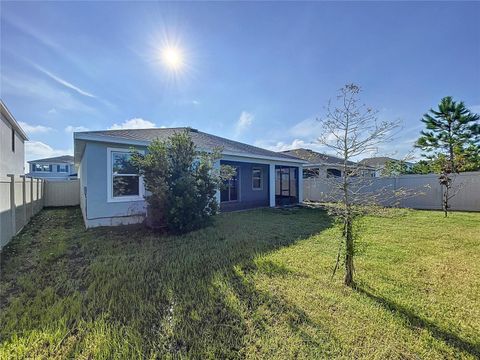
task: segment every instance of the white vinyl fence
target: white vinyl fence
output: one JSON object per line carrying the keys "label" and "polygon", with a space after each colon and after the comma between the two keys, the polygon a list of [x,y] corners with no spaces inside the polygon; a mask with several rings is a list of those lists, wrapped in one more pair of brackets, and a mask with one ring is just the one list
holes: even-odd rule
{"label": "white vinyl fence", "polygon": [[0,248],[7,244],[14,235],[15,235],[29,222],[30,218],[43,208],[44,200],[44,187],[45,181],[41,179],[9,175],[6,177],[0,177]]}
{"label": "white vinyl fence", "polygon": [[[395,206],[418,209],[429,209],[442,210],[442,203],[443,189],[438,180],[438,175],[432,174],[426,175],[405,175],[397,177],[365,178],[358,178],[359,183],[363,181],[364,185],[357,187],[365,194],[381,194],[379,199],[382,205],[387,206]],[[454,185],[454,191],[456,194],[450,201],[452,210],[465,211],[480,211],[480,172],[470,172],[459,174],[455,176]],[[306,178],[304,181],[304,200],[317,201],[335,201],[332,195],[335,191],[330,179],[320,178]],[[401,189],[414,193],[414,195],[398,199],[387,194],[392,194]],[[387,195],[382,200],[382,194]]]}
{"label": "white vinyl fence", "polygon": [[44,206],[47,207],[71,206],[75,206],[79,205],[80,197],[79,193],[80,191],[80,181],[78,180],[46,181],[45,186],[45,199]]}
{"label": "white vinyl fence", "polygon": [[17,176],[9,175],[6,177],[0,177],[0,249],[5,245],[28,223],[30,219],[44,207],[67,206],[74,206],[79,205],[79,180],[46,181],[41,179],[22,176]]}

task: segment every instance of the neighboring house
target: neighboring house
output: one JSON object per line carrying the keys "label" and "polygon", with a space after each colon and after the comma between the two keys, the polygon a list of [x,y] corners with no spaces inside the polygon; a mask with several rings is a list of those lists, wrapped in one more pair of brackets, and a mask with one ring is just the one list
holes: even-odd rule
{"label": "neighboring house", "polygon": [[[343,175],[344,167],[344,162],[341,158],[317,152],[310,149],[301,148],[295,149],[281,152],[281,153],[296,157],[305,160],[303,175],[304,178],[311,178],[340,177]],[[357,176],[374,177],[374,169],[368,166],[360,165],[356,162],[348,161],[348,166]]]}
{"label": "neighboring house", "polygon": [[166,140],[176,132],[188,131],[198,150],[203,151],[210,151],[219,146],[222,150],[222,155],[216,166],[227,164],[236,168],[236,175],[228,183],[226,188],[216,193],[222,211],[226,211],[300,203],[303,197],[302,172],[303,160],[284,154],[277,153],[260,148],[212,135],[190,128],[169,128],[159,129],[148,129],[116,130],[82,132],[74,132],[74,156],[80,182],[80,203],[86,227],[103,226],[136,223],[143,221],[146,213],[145,191],[142,179],[127,163],[133,148],[143,152],[153,139]]}
{"label": "neighboring house", "polygon": [[27,175],[38,178],[42,178],[46,180],[63,180],[76,179],[76,173],[74,165],[74,160],[73,156],[69,155],[55,157],[28,161],[30,170]]}
{"label": "neighboring house", "polygon": [[375,177],[381,177],[382,173],[386,166],[388,162],[400,163],[402,162],[404,163],[407,170],[411,170],[414,165],[413,163],[388,157],[373,157],[371,158],[367,158],[360,161],[359,163],[372,168],[375,169]]}
{"label": "neighboring house", "polygon": [[7,174],[22,175],[25,173],[25,148],[24,144],[28,139],[28,137],[10,112],[4,103],[0,99],[0,111],[1,115],[0,128],[0,176],[6,176]]}

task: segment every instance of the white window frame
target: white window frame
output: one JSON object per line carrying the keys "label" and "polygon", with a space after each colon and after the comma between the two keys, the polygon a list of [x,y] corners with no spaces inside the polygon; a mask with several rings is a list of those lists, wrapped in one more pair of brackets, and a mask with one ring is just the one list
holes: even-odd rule
{"label": "white window frame", "polygon": [[[255,191],[262,191],[263,189],[264,178],[263,169],[260,167],[252,167],[252,190]],[[260,182],[260,187],[254,187],[254,178],[258,178],[253,176],[255,170],[256,171],[258,170],[260,173],[260,178],[259,176]]]}
{"label": "white window frame", "polygon": [[[125,202],[140,201],[144,201],[145,188],[144,185],[143,177],[139,175],[139,195],[126,196],[116,197],[113,196],[113,172],[112,153],[120,152],[127,153],[132,153],[132,151],[128,149],[124,148],[107,148],[107,202]],[[137,150],[143,154],[146,153],[142,150]]]}
{"label": "white window frame", "polygon": [[[56,164],[58,165],[57,170],[58,173],[67,173],[69,172],[68,165],[69,164]],[[62,172],[62,167],[64,167],[64,169]]]}

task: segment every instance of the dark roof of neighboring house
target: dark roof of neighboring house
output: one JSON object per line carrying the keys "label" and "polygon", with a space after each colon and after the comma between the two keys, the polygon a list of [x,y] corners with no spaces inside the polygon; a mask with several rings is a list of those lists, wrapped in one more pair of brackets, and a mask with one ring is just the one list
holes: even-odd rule
{"label": "dark roof of neighboring house", "polygon": [[[338,157],[317,152],[310,149],[301,148],[292,150],[282,151],[281,153],[297,157],[306,161],[311,164],[317,164],[315,165],[322,164],[343,165],[343,159]],[[348,160],[348,165],[356,165],[356,163]]]}
{"label": "dark roof of neighboring house", "polygon": [[[381,167],[385,166],[386,163],[390,161],[395,162],[399,162],[403,160],[400,160],[388,157],[373,157],[371,158],[366,158],[360,161],[361,164],[373,167]],[[406,162],[404,163],[408,164],[412,163]]]}
{"label": "dark roof of neighboring house", "polygon": [[217,148],[222,148],[224,153],[232,153],[240,155],[252,156],[269,157],[277,158],[294,161],[302,160],[287,154],[278,153],[243,143],[213,135],[190,128],[186,127],[179,128],[161,128],[139,129],[130,129],[112,130],[96,131],[78,132],[74,134],[74,139],[79,140],[94,140],[107,142],[110,140],[114,141],[120,139],[130,141],[144,142],[147,143],[155,139],[166,140],[175,133],[188,130],[192,140],[199,149],[206,150]]}
{"label": "dark roof of neighboring house", "polygon": [[28,138],[25,132],[10,112],[9,110],[1,99],[0,100],[0,111],[5,118],[24,140],[28,140]]}
{"label": "dark roof of neighboring house", "polygon": [[74,159],[74,157],[70,155],[65,155],[61,156],[55,157],[40,159],[28,161],[28,163],[37,163],[41,162],[46,163],[73,163]]}

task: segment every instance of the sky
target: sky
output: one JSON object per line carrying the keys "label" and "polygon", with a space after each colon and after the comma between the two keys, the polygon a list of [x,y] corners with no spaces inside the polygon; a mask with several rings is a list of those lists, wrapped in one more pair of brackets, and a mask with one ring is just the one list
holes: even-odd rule
{"label": "sky", "polygon": [[[73,132],[121,128],[190,126],[199,130],[277,151],[301,147],[325,151],[316,141],[323,131],[317,119],[324,117],[326,104],[336,96],[338,89],[349,82],[362,86],[361,101],[378,111],[379,120],[399,121],[402,125],[393,142],[380,147],[377,154],[401,158],[410,151],[422,128],[421,116],[445,96],[464,101],[471,110],[480,113],[480,2],[338,2],[282,3],[262,2],[233,3],[219,2],[190,3],[116,2],[5,2],[1,1],[1,71],[0,96],[31,139],[26,145],[27,160],[73,153]],[[175,70],[165,64],[161,55],[166,47],[175,47],[182,53],[183,65]]]}

